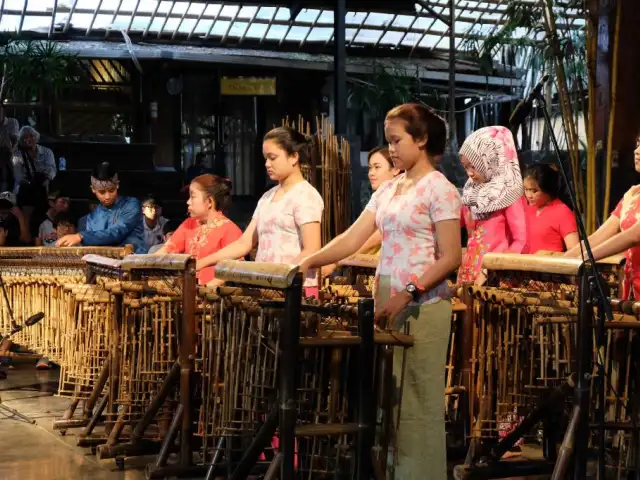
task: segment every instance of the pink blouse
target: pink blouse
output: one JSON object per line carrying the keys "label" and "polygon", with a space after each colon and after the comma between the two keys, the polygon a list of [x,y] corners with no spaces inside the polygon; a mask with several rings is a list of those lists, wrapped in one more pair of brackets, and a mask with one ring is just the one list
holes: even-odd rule
{"label": "pink blouse", "polygon": [[[382,243],[379,262],[376,273],[376,287],[381,276],[390,276],[392,296],[405,290],[407,284],[420,278],[440,256],[437,243],[435,226],[439,221],[460,219],[461,200],[457,190],[441,172],[434,171],[421,178],[415,185],[412,191],[400,195],[396,194],[398,186],[406,176],[403,174],[383,184],[373,195],[365,209],[376,215],[376,224],[382,235]],[[428,292],[420,299],[420,303],[434,303],[449,296],[449,289],[445,281]]]}
{"label": "pink blouse", "polygon": [[[280,186],[276,186],[265,193],[259,201],[253,216],[257,223],[257,229],[259,241],[255,260],[259,262],[280,263],[293,263],[303,249],[300,226],[310,223],[321,222],[324,206],[323,199],[314,187],[305,180],[295,185],[276,202],[272,201]],[[317,287],[317,272],[309,270],[304,283],[305,287]]]}
{"label": "pink blouse", "polygon": [[474,221],[467,207],[463,207],[462,223],[470,233],[467,245],[467,250],[458,273],[458,283],[472,283],[482,271],[482,261],[485,253],[527,253],[527,224],[525,210],[525,198],[523,197],[506,208],[493,213],[485,219]]}

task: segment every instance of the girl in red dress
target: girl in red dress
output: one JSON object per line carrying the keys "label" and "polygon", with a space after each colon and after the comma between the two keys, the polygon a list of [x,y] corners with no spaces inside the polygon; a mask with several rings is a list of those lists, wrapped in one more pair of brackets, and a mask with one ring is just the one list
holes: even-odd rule
{"label": "girl in red dress", "polygon": [[528,204],[525,210],[527,215],[527,233],[529,252],[534,254],[540,251],[563,252],[572,248],[579,243],[579,239],[575,217],[572,211],[558,198],[562,189],[559,174],[550,165],[540,164],[528,167],[524,174],[524,185],[525,195]]}
{"label": "girl in red dress", "polygon": [[[640,185],[635,185],[628,190],[608,219],[598,230],[588,238],[593,251],[594,259],[597,260],[619,254],[624,253],[626,258],[624,270],[623,295],[624,300],[640,300],[640,221]],[[636,148],[634,155],[636,171],[640,173],[640,135],[636,141]],[[572,257],[581,257],[580,243],[566,253],[565,256]]]}
{"label": "girl in red dress", "polygon": [[[196,177],[191,183],[189,189],[189,199],[187,203],[190,218],[184,221],[167,242],[156,254],[173,253],[188,253],[198,260],[218,251],[237,240],[242,234],[241,230],[222,213],[230,206],[230,196],[231,186],[228,180],[209,174]],[[214,267],[207,267],[198,271],[197,276],[199,284],[218,285],[222,282],[215,280]]]}

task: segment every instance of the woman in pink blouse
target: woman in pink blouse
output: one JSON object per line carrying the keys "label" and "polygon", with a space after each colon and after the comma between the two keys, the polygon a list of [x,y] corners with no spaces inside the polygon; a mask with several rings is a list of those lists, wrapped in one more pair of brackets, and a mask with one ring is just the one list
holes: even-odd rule
{"label": "woman in pink blouse", "polygon": [[[411,333],[415,345],[407,351],[402,399],[399,422],[396,426],[396,479],[447,479],[444,413],[444,371],[451,324],[451,305],[445,279],[459,266],[461,254],[460,227],[460,199],[456,188],[436,169],[435,161],[444,151],[447,133],[446,122],[427,107],[416,104],[404,104],[388,112],[385,122],[385,133],[395,167],[406,172],[380,186],[361,215],[351,227],[321,250],[301,263],[302,271],[329,265],[354,254],[378,228],[382,235],[382,245],[375,283],[376,320],[389,319],[393,328]],[[403,349],[395,349],[393,369],[396,385],[400,385]]]}
{"label": "woman in pink blouse", "polygon": [[[319,250],[321,245],[321,233],[320,224],[324,207],[322,198],[315,188],[304,180],[301,170],[301,164],[310,161],[313,144],[313,140],[289,127],[278,127],[267,133],[263,140],[263,151],[267,173],[270,179],[277,181],[278,185],[266,192],[259,201],[250,223],[240,238],[235,242],[213,254],[198,260],[197,265],[198,271],[226,259],[233,259],[245,256],[258,244],[256,261],[295,264],[305,257]],[[306,296],[318,296],[318,286],[316,271],[308,271],[304,284]]]}
{"label": "woman in pink blouse", "polygon": [[492,126],[477,130],[466,139],[460,151],[460,159],[469,177],[463,191],[463,223],[467,228],[469,235],[467,250],[458,273],[458,283],[470,283],[483,284],[486,278],[482,270],[482,261],[485,254],[491,252],[526,253],[527,232],[523,183],[514,141],[511,132],[504,127]]}

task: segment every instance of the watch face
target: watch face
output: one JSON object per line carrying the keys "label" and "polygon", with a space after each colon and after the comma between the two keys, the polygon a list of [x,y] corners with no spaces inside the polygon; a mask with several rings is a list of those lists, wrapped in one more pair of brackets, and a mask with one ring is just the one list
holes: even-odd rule
{"label": "watch face", "polygon": [[406,288],[407,292],[411,293],[411,294],[415,293],[417,289],[415,285],[411,284],[408,284]]}

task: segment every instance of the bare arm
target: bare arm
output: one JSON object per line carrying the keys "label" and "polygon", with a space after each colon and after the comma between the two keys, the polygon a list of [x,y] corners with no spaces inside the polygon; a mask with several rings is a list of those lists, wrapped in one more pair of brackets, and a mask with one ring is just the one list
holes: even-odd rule
{"label": "bare arm", "polygon": [[579,236],[577,232],[573,232],[565,236],[564,239],[565,246],[567,250],[570,250],[579,244]]}
{"label": "bare arm", "polygon": [[298,264],[302,259],[306,258],[319,251],[321,247],[321,226],[319,222],[312,222],[300,226],[300,230],[302,238],[302,249],[300,253],[293,262]]}
{"label": "bare arm", "polygon": [[[620,219],[613,214],[599,229],[588,238],[591,246],[593,248],[603,243],[615,235],[620,232]],[[570,257],[579,257],[581,251],[580,244],[578,244],[566,252],[565,256]]]}
{"label": "bare arm", "polygon": [[[376,230],[369,238],[365,243],[355,254],[365,254],[374,248],[379,247],[382,242],[382,235],[379,230]],[[336,263],[322,267],[322,276],[325,277],[331,275],[338,267],[337,263]],[[339,235],[336,239],[342,237],[344,234]]]}
{"label": "bare arm", "polygon": [[197,261],[196,268],[200,270],[206,267],[217,264],[221,261],[229,259],[237,259],[246,256],[257,243],[258,242],[257,227],[257,223],[256,219],[252,219],[252,220],[240,238],[236,241],[215,253]]}
{"label": "bare arm", "polygon": [[376,228],[375,221],[375,214],[367,210],[365,210],[351,227],[345,232],[337,237],[319,251],[304,260],[301,265],[301,269],[316,268],[335,263],[356,253],[365,243],[374,232]]}
{"label": "bare arm", "polygon": [[155,251],[152,255],[163,255],[168,253],[167,249],[167,245],[165,244],[159,249]]}
{"label": "bare arm", "polygon": [[593,247],[594,260],[598,260],[622,253],[630,248],[631,248],[640,244],[640,224],[636,224],[635,226],[625,231],[619,233],[610,238],[596,247]]}
{"label": "bare arm", "polygon": [[369,238],[365,243],[357,252],[358,254],[365,253],[375,248],[380,246],[382,242],[382,234],[377,228],[375,231]]}
{"label": "bare arm", "polygon": [[460,222],[457,218],[451,220],[445,220],[435,223],[436,231],[436,240],[439,251],[441,255],[434,264],[429,267],[419,280],[421,287],[428,291],[438,285],[461,265],[462,253],[460,227]]}
{"label": "bare arm", "polygon": [[32,239],[31,236],[30,230],[24,215],[19,207],[15,207],[11,209],[11,211],[18,221],[20,229],[20,240],[25,243],[30,243]]}

